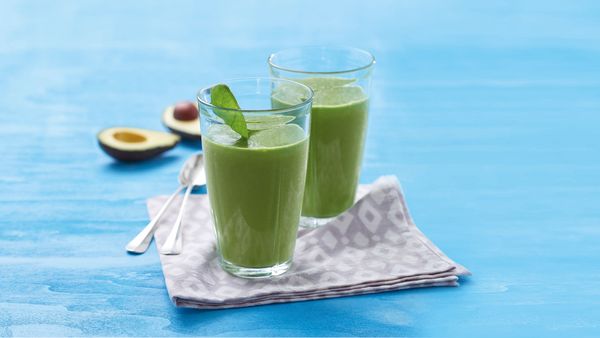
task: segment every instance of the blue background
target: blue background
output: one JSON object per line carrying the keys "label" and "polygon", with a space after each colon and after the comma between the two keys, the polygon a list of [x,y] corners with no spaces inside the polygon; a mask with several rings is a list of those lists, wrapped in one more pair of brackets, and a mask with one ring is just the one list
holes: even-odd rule
{"label": "blue background", "polygon": [[[600,2],[594,1],[297,1],[191,2],[83,1],[1,1],[0,6],[0,335],[333,335],[587,337],[600,336],[600,53]],[[414,218],[422,230],[449,255],[475,273],[459,287],[414,290],[336,299],[218,311],[177,310],[168,300],[155,247],[143,256],[128,256],[122,247],[147,223],[145,198],[174,191],[179,167],[198,145],[183,145],[153,161],[132,165],[116,163],[97,148],[95,135],[101,128],[118,125],[162,129],[159,117],[165,106],[182,99],[193,99],[197,88],[230,77],[267,74],[267,54],[282,48],[310,44],[347,44],[370,50],[377,58],[368,138],[362,181],[367,183],[386,173],[399,176]]]}

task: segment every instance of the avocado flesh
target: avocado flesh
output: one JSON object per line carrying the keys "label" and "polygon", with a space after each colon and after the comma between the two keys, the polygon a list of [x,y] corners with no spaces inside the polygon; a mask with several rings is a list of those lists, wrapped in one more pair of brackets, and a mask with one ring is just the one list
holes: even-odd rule
{"label": "avocado flesh", "polygon": [[117,127],[101,130],[97,136],[99,144],[102,150],[115,159],[129,162],[146,160],[157,156],[164,152],[173,148],[180,140],[179,136],[164,132],[137,128]]}
{"label": "avocado flesh", "polygon": [[162,124],[172,132],[180,136],[185,139],[192,140],[201,140],[200,127],[200,123],[198,118],[194,120],[184,121],[179,120],[175,119],[174,114],[174,106],[169,106],[164,110],[162,117]]}

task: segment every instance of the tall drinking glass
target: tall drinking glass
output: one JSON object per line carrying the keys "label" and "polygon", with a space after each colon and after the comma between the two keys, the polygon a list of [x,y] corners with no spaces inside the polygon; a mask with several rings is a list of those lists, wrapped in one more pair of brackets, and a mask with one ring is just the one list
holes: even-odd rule
{"label": "tall drinking glass", "polygon": [[270,55],[268,62],[272,77],[289,79],[305,84],[314,90],[311,118],[311,131],[307,175],[302,214],[301,225],[311,227],[321,226],[353,205],[359,178],[367,127],[370,83],[375,60],[371,54],[360,49],[343,47],[304,47],[284,50]]}
{"label": "tall drinking glass", "polygon": [[[250,78],[229,81],[224,83],[230,88],[242,109],[229,109],[213,105],[211,97],[212,86],[200,90],[198,97],[201,119],[202,143],[206,167],[208,195],[217,237],[217,243],[221,265],[224,270],[238,276],[247,278],[275,276],[284,273],[291,265],[301,210],[306,172],[312,90],[305,85],[282,79],[260,78]],[[242,137],[220,118],[226,112],[243,114],[249,133],[247,138]],[[285,107],[273,107],[274,100],[285,103]]]}

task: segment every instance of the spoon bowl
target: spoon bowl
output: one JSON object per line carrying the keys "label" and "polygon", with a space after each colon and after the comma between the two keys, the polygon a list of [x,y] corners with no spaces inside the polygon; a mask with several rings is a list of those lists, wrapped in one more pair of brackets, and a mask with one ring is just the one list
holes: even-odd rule
{"label": "spoon bowl", "polygon": [[186,186],[192,183],[193,175],[196,163],[199,161],[202,161],[202,170],[204,170],[203,165],[203,153],[199,153],[191,156],[186,160],[179,173],[178,178],[180,185]]}

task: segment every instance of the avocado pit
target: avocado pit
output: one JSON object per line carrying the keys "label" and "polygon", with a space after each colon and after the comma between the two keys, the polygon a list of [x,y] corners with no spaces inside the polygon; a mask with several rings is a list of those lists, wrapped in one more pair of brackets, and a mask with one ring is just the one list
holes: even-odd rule
{"label": "avocado pit", "polygon": [[192,121],[197,119],[199,115],[197,107],[194,103],[187,101],[183,101],[185,102],[180,102],[175,105],[173,111],[173,115],[176,120],[181,121]]}

